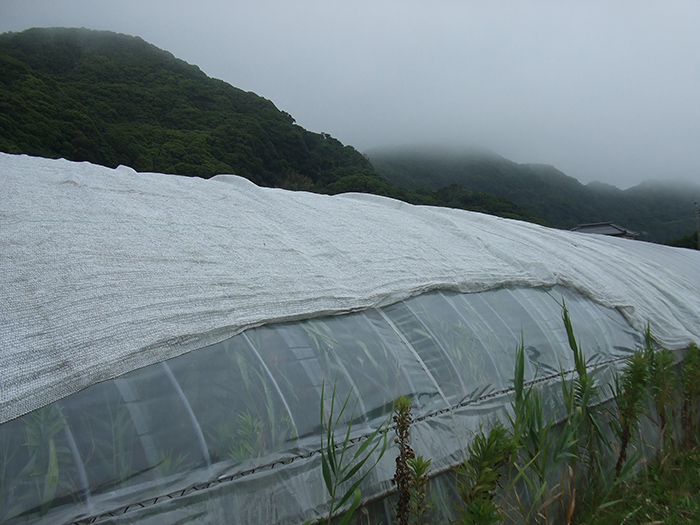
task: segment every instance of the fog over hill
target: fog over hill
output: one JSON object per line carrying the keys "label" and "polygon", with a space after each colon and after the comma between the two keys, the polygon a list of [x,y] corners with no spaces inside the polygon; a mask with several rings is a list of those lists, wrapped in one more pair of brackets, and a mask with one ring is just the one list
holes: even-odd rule
{"label": "fog over hill", "polygon": [[292,116],[269,100],[207,76],[198,67],[185,62],[139,38],[110,32],[81,29],[52,28],[0,34],[0,63],[3,73],[0,89],[0,151],[87,161],[114,167],[122,163],[137,170],[205,177],[224,172],[242,175],[258,184],[334,194],[355,191],[387,196],[415,204],[447,206],[529,221],[566,229],[581,223],[612,221],[640,232],[642,239],[664,242],[690,234],[694,229],[693,202],[700,199],[699,185],[647,183],[624,191],[600,184],[584,185],[553,166],[542,164],[519,164],[487,150],[476,148],[454,150],[441,145],[372,150],[366,155],[324,133],[310,132],[297,124]]}
{"label": "fog over hill", "polygon": [[351,191],[373,193],[413,203],[455,207],[539,223],[542,219],[512,202],[491,195],[469,194],[463,190],[429,191],[417,192],[394,186],[377,174],[366,157],[328,134],[311,132],[296,124],[294,118],[271,101],[207,76],[196,66],[187,63],[137,37],[105,31],[50,27],[0,35],[0,151],[91,162],[111,167],[121,164],[140,170],[208,178],[216,174],[231,173],[243,176],[260,185],[333,194]]}
{"label": "fog over hill", "polygon": [[430,141],[454,145],[481,144],[518,163],[548,163],[585,183],[598,180],[626,188],[651,178],[700,180],[700,96],[700,68],[695,66],[700,45],[700,2],[693,0],[632,2],[523,0],[433,2],[396,0],[339,2],[324,0],[286,0],[174,2],[170,0],[0,0],[0,32],[57,26],[83,27],[137,36],[200,68],[208,75],[271,100],[306,129],[326,133],[362,151],[379,146]]}
{"label": "fog over hill", "polygon": [[694,202],[700,201],[700,184],[684,181],[648,181],[625,190],[598,181],[584,185],[552,166],[541,164],[518,164],[488,150],[477,148],[461,150],[432,145],[414,145],[385,149],[374,149],[366,152],[376,170],[394,184],[414,189],[439,187],[455,184],[474,192],[486,192],[513,201],[543,218],[554,227],[570,229],[579,224],[611,221],[639,232],[642,239],[664,242],[690,233],[695,229]]}

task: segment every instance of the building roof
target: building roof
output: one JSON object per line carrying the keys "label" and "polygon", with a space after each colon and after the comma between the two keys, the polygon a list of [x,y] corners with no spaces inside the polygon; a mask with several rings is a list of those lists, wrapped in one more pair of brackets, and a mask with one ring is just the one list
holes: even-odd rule
{"label": "building roof", "polygon": [[599,234],[618,237],[635,238],[639,236],[638,232],[628,229],[611,222],[602,222],[598,223],[580,224],[571,230],[583,233]]}

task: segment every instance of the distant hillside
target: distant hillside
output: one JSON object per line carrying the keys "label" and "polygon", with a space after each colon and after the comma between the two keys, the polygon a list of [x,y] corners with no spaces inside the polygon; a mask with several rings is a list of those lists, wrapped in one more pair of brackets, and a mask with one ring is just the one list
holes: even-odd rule
{"label": "distant hillside", "polygon": [[0,35],[0,65],[2,72],[0,147],[1,151],[89,161],[109,166],[128,165],[139,171],[153,171],[209,177],[218,173],[235,172],[263,185],[279,185],[287,178],[300,176],[314,182],[330,183],[342,177],[343,170],[372,171],[370,163],[357,151],[324,134],[311,133],[296,125],[290,115],[279,110],[268,100],[208,77],[196,67],[188,64],[138,38],[107,32],[58,28],[30,30]]}
{"label": "distant hillside", "polygon": [[412,191],[392,185],[378,174],[364,155],[326,134],[310,132],[297,125],[291,115],[276,108],[271,101],[206,76],[201,70],[134,36],[82,29],[50,28],[0,35],[0,151],[97,163],[112,167],[122,164],[143,171],[207,177],[220,173],[235,173],[262,185],[331,193],[358,191],[393,197],[417,204],[446,205],[541,223],[541,219],[516,204],[492,195],[474,195],[461,189]]}
{"label": "distant hillside", "polygon": [[664,242],[688,234],[694,230],[693,203],[700,200],[700,185],[688,183],[671,183],[649,182],[624,191],[604,183],[593,183],[584,186],[576,179],[568,176],[550,165],[518,164],[488,151],[467,151],[462,153],[436,148],[407,147],[371,151],[367,153],[375,169],[392,183],[412,189],[427,188],[432,190],[453,184],[474,192],[485,192],[512,201],[544,219],[554,227],[569,229],[579,224],[611,221],[639,232],[643,239]]}

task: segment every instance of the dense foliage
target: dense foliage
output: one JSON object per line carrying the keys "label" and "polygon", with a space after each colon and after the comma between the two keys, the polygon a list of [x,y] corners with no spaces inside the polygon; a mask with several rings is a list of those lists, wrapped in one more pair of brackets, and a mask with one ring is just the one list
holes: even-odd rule
{"label": "dense foliage", "polygon": [[454,184],[477,193],[487,193],[513,202],[542,218],[554,227],[569,229],[584,223],[613,222],[640,233],[642,239],[664,242],[681,236],[694,229],[693,203],[700,200],[700,186],[695,184],[647,182],[623,191],[613,186],[597,183],[585,185],[550,166],[515,163],[490,152],[474,151],[458,153],[436,149],[401,148],[392,150],[377,150],[369,154],[375,169],[392,183],[411,189],[426,188],[433,190]]}
{"label": "dense foliage", "polygon": [[401,189],[381,177],[364,155],[324,133],[312,133],[295,124],[295,120],[268,100],[206,76],[202,71],[135,37],[83,29],[52,28],[0,34],[0,151],[91,162],[112,167],[122,164],[139,170],[206,177],[221,173],[235,173],[262,185],[335,194],[350,191],[371,193],[400,199],[414,204],[445,205],[537,222],[543,221],[510,201],[492,196],[471,196],[461,189],[458,200],[451,190],[439,194],[432,190],[417,191]]}
{"label": "dense foliage", "polygon": [[698,241],[698,232],[696,231],[691,234],[688,234],[678,238],[668,241],[667,244],[673,246],[687,248],[691,249],[700,250],[700,245]]}
{"label": "dense foliage", "polygon": [[196,67],[185,63],[137,38],[105,32],[65,29],[33,29],[22,33],[0,35],[3,91],[0,100],[2,124],[0,147],[3,151],[88,161],[113,167],[119,164],[129,165],[138,171],[153,171],[209,177],[218,173],[237,173],[263,185],[281,185],[286,179],[301,175],[315,183],[331,183],[339,178],[338,170],[372,171],[371,165],[360,153],[325,134],[310,133],[295,124],[291,116],[279,110],[268,100],[208,77]]}

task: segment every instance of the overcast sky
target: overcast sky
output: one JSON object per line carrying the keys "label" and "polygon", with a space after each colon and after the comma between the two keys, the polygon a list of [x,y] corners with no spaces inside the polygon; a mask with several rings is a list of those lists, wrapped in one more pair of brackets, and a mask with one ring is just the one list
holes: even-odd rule
{"label": "overcast sky", "polygon": [[325,132],[362,151],[381,146],[445,141],[456,146],[483,146],[513,161],[551,164],[586,183],[597,179],[625,188],[647,179],[678,178],[700,181],[700,1],[617,0],[478,0],[245,0],[0,0],[0,32],[47,26],[69,26],[108,29],[140,37],[232,85],[259,94],[291,114],[306,130]]}

